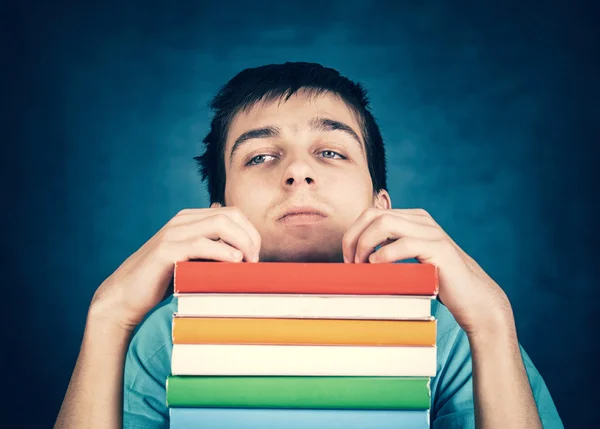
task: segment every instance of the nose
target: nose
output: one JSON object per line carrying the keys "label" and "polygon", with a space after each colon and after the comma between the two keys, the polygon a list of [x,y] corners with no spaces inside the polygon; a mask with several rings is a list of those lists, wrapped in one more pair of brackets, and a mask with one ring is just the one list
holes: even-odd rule
{"label": "nose", "polygon": [[290,188],[305,185],[313,186],[315,183],[315,172],[306,160],[295,160],[290,163],[286,169],[282,178],[284,187]]}

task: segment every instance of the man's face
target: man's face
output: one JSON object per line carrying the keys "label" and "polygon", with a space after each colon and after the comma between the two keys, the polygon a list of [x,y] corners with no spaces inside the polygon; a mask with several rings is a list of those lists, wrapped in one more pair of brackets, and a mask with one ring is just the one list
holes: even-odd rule
{"label": "man's face", "polygon": [[349,227],[367,207],[390,208],[389,195],[384,191],[374,199],[364,144],[357,118],[341,99],[329,93],[316,97],[309,97],[305,90],[295,93],[288,101],[261,102],[248,111],[237,114],[230,126],[224,152],[226,172],[225,205],[239,207],[261,234],[260,261],[342,261],[342,237]]}

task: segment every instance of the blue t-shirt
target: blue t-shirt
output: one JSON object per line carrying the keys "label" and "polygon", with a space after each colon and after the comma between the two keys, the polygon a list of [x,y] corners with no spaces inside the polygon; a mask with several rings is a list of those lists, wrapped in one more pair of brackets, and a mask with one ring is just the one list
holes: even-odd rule
{"label": "blue t-shirt", "polygon": [[[170,297],[155,308],[140,325],[134,334],[127,353],[124,376],[124,404],[123,429],[153,429],[169,427],[169,412],[166,402],[166,380],[169,375],[172,349],[172,316],[177,308],[177,298]],[[437,320],[437,374],[431,381],[431,428],[436,429],[475,429],[472,377],[472,364],[468,338],[446,307],[437,301],[433,301],[432,313]],[[563,425],[544,381],[524,350],[520,348],[535,400],[545,429],[564,429]]]}

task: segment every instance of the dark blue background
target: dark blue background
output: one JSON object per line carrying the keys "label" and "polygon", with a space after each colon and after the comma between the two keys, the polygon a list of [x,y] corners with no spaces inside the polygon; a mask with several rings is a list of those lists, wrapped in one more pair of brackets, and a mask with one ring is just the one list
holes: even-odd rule
{"label": "dark blue background", "polygon": [[474,257],[507,292],[513,304],[521,341],[549,386],[566,427],[593,427],[595,362],[599,355],[596,325],[597,293],[598,206],[595,180],[599,114],[597,6],[576,1],[545,7],[514,2],[427,2],[425,7],[389,2],[305,0],[297,4],[280,1],[253,7],[235,3],[165,2],[19,3],[3,10],[2,122],[3,299],[3,385],[8,397],[3,419],[18,419],[29,427],[50,427],[58,412],[79,348],[89,299],[100,282],[181,208],[206,206],[208,199],[191,157],[200,154],[210,115],[205,106],[218,87],[244,67],[294,60],[322,62],[367,85],[388,149],[390,190],[395,207],[425,207],[470,255]]}

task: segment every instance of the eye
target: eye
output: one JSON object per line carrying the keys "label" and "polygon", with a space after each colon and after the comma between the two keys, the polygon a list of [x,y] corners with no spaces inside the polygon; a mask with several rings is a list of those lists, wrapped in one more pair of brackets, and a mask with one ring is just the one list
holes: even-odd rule
{"label": "eye", "polygon": [[334,159],[336,155],[337,156],[341,159],[346,159],[346,157],[334,151],[330,150],[325,150],[320,153],[324,155],[322,156],[325,158]]}
{"label": "eye", "polygon": [[257,155],[250,159],[251,160],[247,163],[245,164],[248,166],[254,165],[258,165],[264,163],[266,157],[272,157],[272,155],[260,154],[262,155]]}

